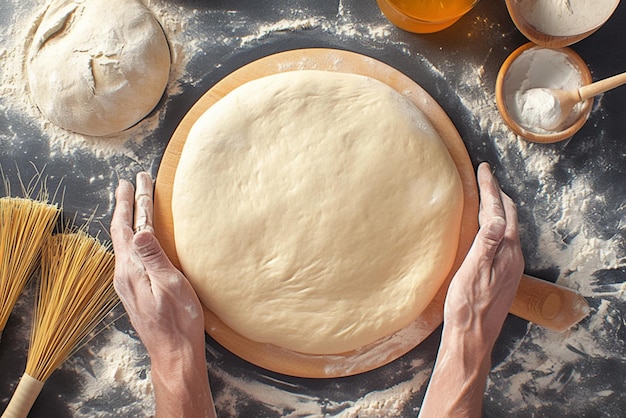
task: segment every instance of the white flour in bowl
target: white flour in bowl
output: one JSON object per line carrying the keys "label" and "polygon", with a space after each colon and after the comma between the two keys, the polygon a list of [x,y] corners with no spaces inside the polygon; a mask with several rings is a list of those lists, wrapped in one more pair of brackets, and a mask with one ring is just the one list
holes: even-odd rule
{"label": "white flour in bowl", "polygon": [[549,93],[542,94],[544,89],[553,89],[574,90],[582,86],[582,78],[575,66],[564,52],[547,48],[533,47],[521,53],[510,66],[505,76],[503,84],[503,90],[506,106],[511,116],[515,119],[517,123],[531,132],[540,134],[551,133],[570,126],[577,118],[582,107],[582,103],[578,103],[563,122],[556,128],[549,128],[560,115],[560,107],[555,98]]}
{"label": "white flour in bowl", "polygon": [[536,29],[545,34],[555,36],[572,36],[588,32],[602,25],[612,15],[620,0],[597,0],[593,1],[587,0],[512,0],[519,3],[518,7],[526,21]]}

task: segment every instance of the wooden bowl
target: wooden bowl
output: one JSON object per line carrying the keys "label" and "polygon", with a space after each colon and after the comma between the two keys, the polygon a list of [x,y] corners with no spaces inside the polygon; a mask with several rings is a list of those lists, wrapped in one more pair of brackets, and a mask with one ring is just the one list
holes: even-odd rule
{"label": "wooden bowl", "polygon": [[589,36],[599,29],[610,17],[619,4],[619,0],[615,2],[615,6],[609,15],[601,22],[596,26],[591,29],[585,31],[578,34],[565,36],[559,36],[547,34],[542,32],[528,22],[520,8],[520,3],[524,0],[505,0],[506,5],[510,16],[519,31],[532,42],[543,47],[556,48],[566,47],[582,40]]}
{"label": "wooden bowl", "polygon": [[[563,130],[545,133],[539,133],[533,132],[522,126],[515,118],[507,105],[507,93],[513,89],[511,82],[508,77],[512,68],[515,68],[517,61],[524,53],[533,49],[548,49],[530,42],[516,49],[504,62],[499,71],[496,82],[496,104],[501,115],[506,124],[518,135],[529,141],[544,143],[552,143],[564,140],[572,137],[575,133],[579,131],[586,122],[591,112],[594,99],[592,98],[585,101],[577,116],[578,117]],[[587,65],[579,55],[569,48],[560,48],[558,49],[551,49],[556,54],[565,54],[569,62],[579,73],[581,80],[581,86],[592,83],[592,77]],[[530,88],[537,87],[553,88],[553,86],[541,85],[531,85]]]}

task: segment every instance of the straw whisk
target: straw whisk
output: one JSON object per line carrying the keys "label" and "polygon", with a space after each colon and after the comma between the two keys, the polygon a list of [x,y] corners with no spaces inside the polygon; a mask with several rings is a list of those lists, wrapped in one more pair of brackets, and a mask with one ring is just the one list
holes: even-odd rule
{"label": "straw whisk", "polygon": [[56,369],[79,348],[88,335],[106,316],[119,301],[113,286],[114,264],[114,257],[109,245],[101,242],[81,229],[75,232],[67,232],[51,236],[44,243],[42,248],[39,290],[33,320],[33,326],[25,371],[2,418],[26,418],[45,382]]}
{"label": "straw whisk", "polygon": [[16,197],[0,197],[0,338],[13,308],[24,287],[37,268],[40,258],[42,245],[45,239],[50,236],[57,220],[60,210],[57,206],[44,201],[45,192],[35,199]]}

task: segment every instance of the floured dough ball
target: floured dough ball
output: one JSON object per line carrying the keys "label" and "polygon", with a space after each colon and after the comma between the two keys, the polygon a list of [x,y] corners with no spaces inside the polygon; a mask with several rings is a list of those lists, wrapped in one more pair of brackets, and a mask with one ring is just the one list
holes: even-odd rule
{"label": "floured dough ball", "polygon": [[415,320],[430,302],[451,270],[459,241],[463,199],[460,177],[446,147],[426,117],[406,98],[388,86],[365,76],[321,71],[294,71],[265,77],[242,85],[214,104],[194,124],[186,140],[174,179],[172,203],[176,249],[183,269],[204,305],[235,331],[253,341],[272,344],[307,354],[335,354],[353,350],[396,332]]}
{"label": "floured dough ball", "polygon": [[104,136],[118,133],[136,124],[154,109],[162,96],[168,81],[170,66],[170,55],[168,43],[161,27],[152,14],[139,0],[52,0],[35,33],[27,60],[27,70],[31,94],[39,109],[50,121],[64,129],[92,136]]}

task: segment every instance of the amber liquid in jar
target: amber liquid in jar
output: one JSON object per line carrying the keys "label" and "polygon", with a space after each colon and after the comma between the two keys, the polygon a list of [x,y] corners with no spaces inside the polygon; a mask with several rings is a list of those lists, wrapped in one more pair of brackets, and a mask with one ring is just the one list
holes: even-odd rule
{"label": "amber liquid in jar", "polygon": [[452,25],[466,13],[471,10],[478,0],[377,0],[380,9],[391,22],[402,29],[412,32],[419,33],[430,33],[442,30]]}

